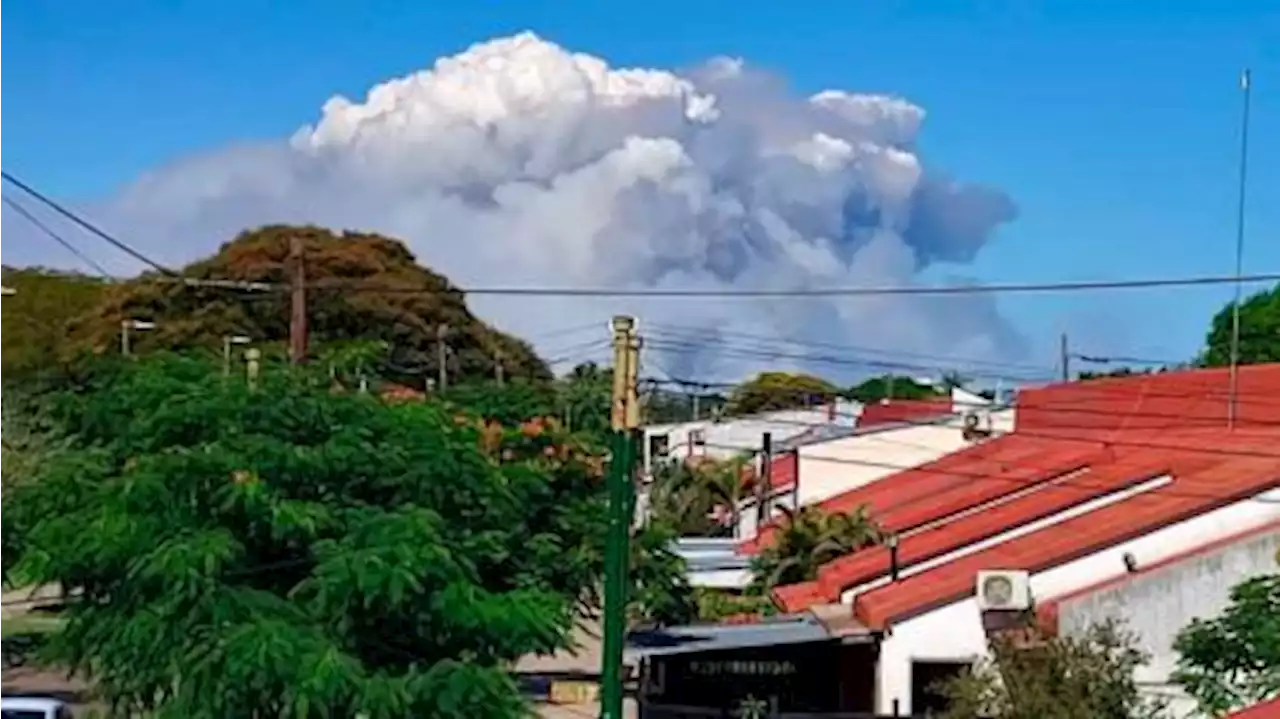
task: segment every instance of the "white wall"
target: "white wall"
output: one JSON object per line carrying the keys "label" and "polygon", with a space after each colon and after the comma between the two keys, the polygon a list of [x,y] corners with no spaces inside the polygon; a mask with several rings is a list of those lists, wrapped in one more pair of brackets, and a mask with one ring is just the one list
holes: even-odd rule
{"label": "white wall", "polygon": [[1080,635],[1091,626],[1109,618],[1122,621],[1128,630],[1136,633],[1139,645],[1152,659],[1136,673],[1137,681],[1169,698],[1174,717],[1187,716],[1195,710],[1194,702],[1168,681],[1179,658],[1172,646],[1178,632],[1194,618],[1218,616],[1227,605],[1231,588],[1250,577],[1276,572],[1276,553],[1280,546],[1280,527],[1136,576],[1112,586],[1063,600],[1058,606],[1058,628],[1061,635]]}
{"label": "white wall", "polygon": [[761,446],[763,433],[770,432],[775,445],[803,433],[814,427],[832,425],[853,427],[861,407],[856,403],[840,401],[834,406],[835,417],[831,417],[831,406],[825,406],[760,414],[755,416],[728,418],[718,422],[707,419],[694,422],[651,426],[644,429],[643,465],[646,475],[651,471],[655,458],[651,456],[651,437],[665,434],[668,438],[668,459],[683,459],[689,456],[689,439],[691,431],[702,430],[707,446],[694,449],[694,453],[717,458],[726,458],[758,450]]}
{"label": "white wall", "polygon": [[[1267,501],[1242,501],[1201,515],[1032,576],[1031,587],[1034,596],[1046,599],[1070,593],[1111,577],[1124,570],[1124,553],[1131,553],[1141,565],[1161,561],[1201,546],[1280,519],[1280,488],[1258,495]],[[889,714],[897,698],[901,712],[911,713],[910,665],[914,659],[968,661],[986,655],[986,639],[975,600],[970,596],[965,599],[895,624],[882,642],[878,678],[877,707],[880,712]]]}
{"label": "white wall", "polygon": [[[813,504],[863,486],[901,471],[934,461],[970,445],[962,436],[963,418],[958,415],[936,423],[887,429],[799,448],[799,487],[800,505]],[[993,432],[998,434],[1013,431],[1014,410],[1001,410],[991,414]]]}

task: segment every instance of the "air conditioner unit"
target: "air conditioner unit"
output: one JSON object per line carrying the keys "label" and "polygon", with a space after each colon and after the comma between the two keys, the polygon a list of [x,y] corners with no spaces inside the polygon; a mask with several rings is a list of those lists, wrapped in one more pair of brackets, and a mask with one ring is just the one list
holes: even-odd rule
{"label": "air conditioner unit", "polygon": [[963,427],[962,432],[965,439],[970,441],[990,437],[992,433],[992,418],[990,412],[986,410],[974,410],[965,413],[963,417]]}
{"label": "air conditioner unit", "polygon": [[984,570],[977,573],[975,592],[979,611],[1024,611],[1031,608],[1031,595],[1028,572],[1019,570]]}

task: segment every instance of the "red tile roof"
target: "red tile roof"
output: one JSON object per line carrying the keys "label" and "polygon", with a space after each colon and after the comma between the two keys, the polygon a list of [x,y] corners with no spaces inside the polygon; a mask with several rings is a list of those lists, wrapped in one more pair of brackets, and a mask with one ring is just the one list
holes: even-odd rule
{"label": "red tile roof", "polygon": [[887,424],[920,420],[953,414],[953,404],[950,396],[919,400],[892,400],[864,405],[856,426],[861,429]]}
{"label": "red tile roof", "polygon": [[[885,529],[900,532],[1021,490],[1029,485],[1050,480],[1064,472],[1084,466],[1104,447],[1101,443],[1052,440],[1022,437],[1012,434],[969,447],[913,469],[903,471],[819,503],[818,507],[827,512],[850,512],[864,505]],[[778,526],[769,523],[755,537],[738,545],[741,553],[755,553],[772,542]]]}
{"label": "red tile roof", "polygon": [[[1034,572],[1045,570],[1276,487],[1280,487],[1280,431],[1245,435],[1241,432],[1186,435],[1178,438],[1190,449],[1204,456],[1222,447],[1261,455],[1232,457],[1224,454],[1208,467],[1177,475],[1173,483],[993,546],[901,580],[866,592],[855,598],[855,616],[869,626],[880,628],[972,595],[975,572],[992,567],[1021,569]],[[1154,460],[1164,450],[1136,450]]]}
{"label": "red tile roof", "polygon": [[1224,719],[1280,719],[1280,697],[1273,699],[1236,712],[1226,716]]}
{"label": "red tile roof", "polygon": [[[1226,425],[1229,378],[1228,369],[1207,369],[1125,377],[1105,378],[1052,385],[1044,388],[1020,391],[1017,399],[1016,430],[1061,436],[1123,431],[1164,429],[1220,428]],[[1238,374],[1237,426],[1275,426],[1280,420],[1280,363],[1240,366]]]}
{"label": "red tile roof", "polygon": [[[1010,473],[970,481],[976,487],[1008,480],[1017,483],[1012,488],[1018,494],[978,511],[965,514],[902,538],[898,550],[899,567],[903,569],[937,558],[1027,524],[1055,515],[1072,507],[1134,486],[1168,473],[1196,471],[1215,463],[1205,458],[1185,458],[1175,461],[1173,457],[1145,455],[1113,457],[1099,451],[1094,462],[1083,472],[1048,470],[1025,481]],[[889,572],[889,551],[883,547],[873,547],[844,556],[823,566],[816,581],[777,589],[775,599],[783,608],[803,607],[814,601],[837,601],[844,590],[875,580]],[[884,515],[892,529],[898,524],[892,511]]]}

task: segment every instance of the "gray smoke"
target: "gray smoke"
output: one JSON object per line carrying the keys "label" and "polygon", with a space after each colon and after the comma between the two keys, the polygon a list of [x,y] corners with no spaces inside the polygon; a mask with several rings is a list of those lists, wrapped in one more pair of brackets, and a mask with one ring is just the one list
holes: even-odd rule
{"label": "gray smoke", "polygon": [[[373,87],[361,103],[337,97],[325,103],[319,121],[278,142],[230,147],[156,169],[90,211],[104,225],[165,263],[180,264],[208,253],[245,227],[274,222],[301,222],[382,232],[408,241],[420,260],[464,286],[568,286],[705,289],[798,289],[912,284],[931,265],[971,263],[997,227],[1015,217],[1015,205],[1000,191],[958,183],[924,170],[915,145],[925,112],[901,98],[831,91],[797,98],[773,77],[722,58],[686,73],[617,68],[526,33],[477,45],[426,70]],[[618,310],[637,314],[654,341],[650,364],[682,375],[723,376],[758,368],[810,367],[826,374],[851,376],[879,368],[816,365],[795,357],[746,357],[741,351],[743,333],[770,336],[776,349],[791,339],[1003,360],[1023,354],[1023,342],[987,297],[896,297],[850,299],[612,300],[475,297],[472,308],[504,329],[531,337],[580,324],[591,329],[539,343],[545,355],[605,334],[605,319]],[[677,352],[656,338],[673,329],[707,344],[701,351]],[[858,356],[796,344],[785,353]],[[139,269],[118,261],[121,272]]]}

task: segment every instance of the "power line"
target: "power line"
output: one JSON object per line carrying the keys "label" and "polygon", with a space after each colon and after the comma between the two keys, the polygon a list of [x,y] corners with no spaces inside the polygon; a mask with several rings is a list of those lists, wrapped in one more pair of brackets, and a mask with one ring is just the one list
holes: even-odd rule
{"label": "power line", "polygon": [[34,226],[40,230],[48,237],[59,244],[104,278],[111,279],[110,274],[104,267],[83,253],[70,242],[49,227],[20,204],[5,195],[1,199],[6,207],[12,209]]}
{"label": "power line", "polygon": [[371,291],[387,293],[438,294],[458,292],[469,295],[488,295],[538,297],[685,298],[778,298],[909,296],[929,296],[1044,293],[1206,286],[1236,283],[1254,284],[1280,281],[1280,272],[1245,275],[1215,275],[1125,280],[1073,281],[1035,283],[998,283],[983,285],[900,286],[780,290],[760,289],[738,289],[687,290],[648,288],[618,289],[594,288],[511,287],[479,287],[452,289],[401,287],[363,286],[344,280],[322,283],[319,287],[344,289],[348,291]]}
{"label": "power line", "polygon": [[[659,325],[649,330],[650,333],[677,335],[695,335],[708,332],[713,336],[701,338],[708,344],[718,341],[718,337],[735,337],[763,342],[800,347],[829,349],[870,354],[879,354],[927,360],[952,362],[963,365],[988,366],[1009,369],[1022,369],[1035,372],[1052,372],[1054,368],[1046,365],[1004,362],[956,356],[945,356],[899,350],[829,342],[781,336],[773,336],[744,332],[723,330],[716,328],[705,329],[693,327],[673,325]],[[667,331],[667,326],[676,332]]]}
{"label": "power line", "polygon": [[107,242],[113,246],[165,275],[178,276],[177,272],[155,261],[104,231],[40,192],[7,171],[0,171],[0,176],[75,224]]}

